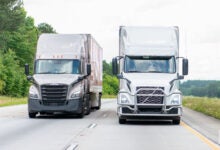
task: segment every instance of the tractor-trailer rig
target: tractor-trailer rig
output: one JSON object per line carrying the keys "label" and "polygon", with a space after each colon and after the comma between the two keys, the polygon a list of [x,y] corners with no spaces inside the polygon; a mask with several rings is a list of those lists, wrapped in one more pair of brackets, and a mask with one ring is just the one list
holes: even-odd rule
{"label": "tractor-trailer rig", "polygon": [[[179,30],[177,26],[167,27],[143,27],[121,26],[119,32],[119,56],[112,59],[113,73],[120,79],[119,92],[117,98],[117,113],[119,117],[119,123],[124,124],[129,119],[143,119],[147,118],[158,119],[167,119],[172,120],[173,124],[179,124],[182,113],[182,94],[179,88],[179,80],[183,79],[188,73],[188,59],[179,56]],[[179,66],[180,58],[182,61],[182,71],[180,71],[182,75],[179,74]]]}
{"label": "tractor-trailer rig", "polygon": [[91,108],[100,109],[101,105],[102,85],[102,56],[103,50],[90,34],[42,34],[38,40],[36,54],[34,64],[34,74],[29,76],[29,65],[25,64],[25,71],[28,81],[29,79],[32,83],[29,90],[28,103],[28,113],[30,118],[34,118],[38,113],[43,114],[65,113],[77,115],[82,118],[86,113],[86,115],[90,113]]}

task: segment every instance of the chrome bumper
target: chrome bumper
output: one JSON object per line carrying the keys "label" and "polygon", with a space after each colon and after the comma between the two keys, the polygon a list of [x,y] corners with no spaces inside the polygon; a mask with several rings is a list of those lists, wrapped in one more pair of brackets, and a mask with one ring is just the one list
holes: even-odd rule
{"label": "chrome bumper", "polygon": [[[117,112],[118,116],[147,116],[145,117],[150,116],[170,117],[181,116],[182,114],[182,106],[167,106],[169,107],[168,109],[163,107],[162,107],[160,112],[156,112],[152,113],[149,112],[147,113],[139,111],[138,107],[122,105],[119,105],[117,109]],[[122,108],[127,108],[132,112],[128,113],[123,113]],[[175,108],[179,111],[178,112],[174,114],[170,114],[169,111],[170,111]],[[151,109],[152,109],[152,107],[148,107]],[[144,109],[148,109],[147,107]],[[143,106],[142,108],[144,108]]]}
{"label": "chrome bumper", "polygon": [[[183,94],[180,92],[175,92],[168,95],[165,94],[164,90],[160,89],[156,89],[158,91],[162,91],[160,92],[164,94],[154,94],[154,92],[150,94],[139,94],[137,93],[141,90],[155,90],[155,89],[147,88],[140,88],[139,91],[138,89],[134,95],[131,95],[130,93],[123,91],[118,93],[125,93],[129,94],[135,98],[134,100],[134,104],[133,105],[129,104],[119,104],[119,102],[118,101],[117,114],[120,116],[145,116],[166,117],[177,117],[182,115],[182,105],[167,105],[166,101],[166,97],[170,96],[173,94]],[[144,96],[153,97],[155,96],[164,97],[163,103],[161,104],[155,104],[137,103],[137,96]],[[124,108],[126,108],[130,110],[129,112],[125,113],[121,110]],[[177,113],[169,113],[174,109],[178,110],[177,111]],[[161,111],[149,111],[146,109],[152,110],[155,108]],[[140,111],[140,109],[144,109],[148,111]]]}

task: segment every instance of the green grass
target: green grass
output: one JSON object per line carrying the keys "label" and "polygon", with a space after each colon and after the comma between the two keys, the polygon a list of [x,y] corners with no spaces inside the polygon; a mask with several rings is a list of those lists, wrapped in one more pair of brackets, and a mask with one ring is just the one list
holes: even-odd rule
{"label": "green grass", "polygon": [[184,97],[183,102],[183,106],[187,107],[196,111],[201,112],[207,115],[214,117],[218,119],[220,119],[220,100],[219,98],[215,98],[199,97],[194,97],[186,96],[188,97]]}
{"label": "green grass", "polygon": [[17,105],[22,104],[26,104],[27,102],[27,97],[22,98],[18,98],[5,96],[0,96],[0,107],[6,106]]}

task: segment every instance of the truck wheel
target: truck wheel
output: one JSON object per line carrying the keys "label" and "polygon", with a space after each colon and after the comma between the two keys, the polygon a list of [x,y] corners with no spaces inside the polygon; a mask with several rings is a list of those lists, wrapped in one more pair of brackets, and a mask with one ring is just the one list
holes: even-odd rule
{"label": "truck wheel", "polygon": [[79,119],[80,118],[83,118],[85,114],[84,109],[85,108],[81,108],[83,109],[81,113],[78,114]]}
{"label": "truck wheel", "polygon": [[178,118],[173,119],[173,124],[175,125],[179,125],[180,123],[180,119],[181,121],[180,117]]}
{"label": "truck wheel", "polygon": [[28,114],[30,119],[31,118],[35,118],[37,113],[33,112],[35,113],[32,112],[29,112]]}
{"label": "truck wheel", "polygon": [[91,103],[90,98],[88,93],[86,96],[85,102],[86,101],[85,114],[85,115],[89,115],[91,111]]}
{"label": "truck wheel", "polygon": [[80,118],[83,118],[85,114],[85,101],[83,101],[82,104],[81,109],[81,113],[78,114],[79,119]]}
{"label": "truck wheel", "polygon": [[84,111],[82,114],[81,112],[78,116],[79,118],[83,118],[84,116]]}
{"label": "truck wheel", "polygon": [[120,118],[119,119],[119,124],[125,124],[126,123],[126,119]]}

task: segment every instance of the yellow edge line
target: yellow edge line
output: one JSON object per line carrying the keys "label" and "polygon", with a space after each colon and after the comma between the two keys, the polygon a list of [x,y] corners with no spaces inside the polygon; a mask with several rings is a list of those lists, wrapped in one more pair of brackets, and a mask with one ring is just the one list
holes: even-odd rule
{"label": "yellow edge line", "polygon": [[198,132],[183,122],[182,122],[179,124],[195,135],[201,140],[205,143],[213,150],[220,150],[220,147],[218,146],[214,143],[208,139]]}

